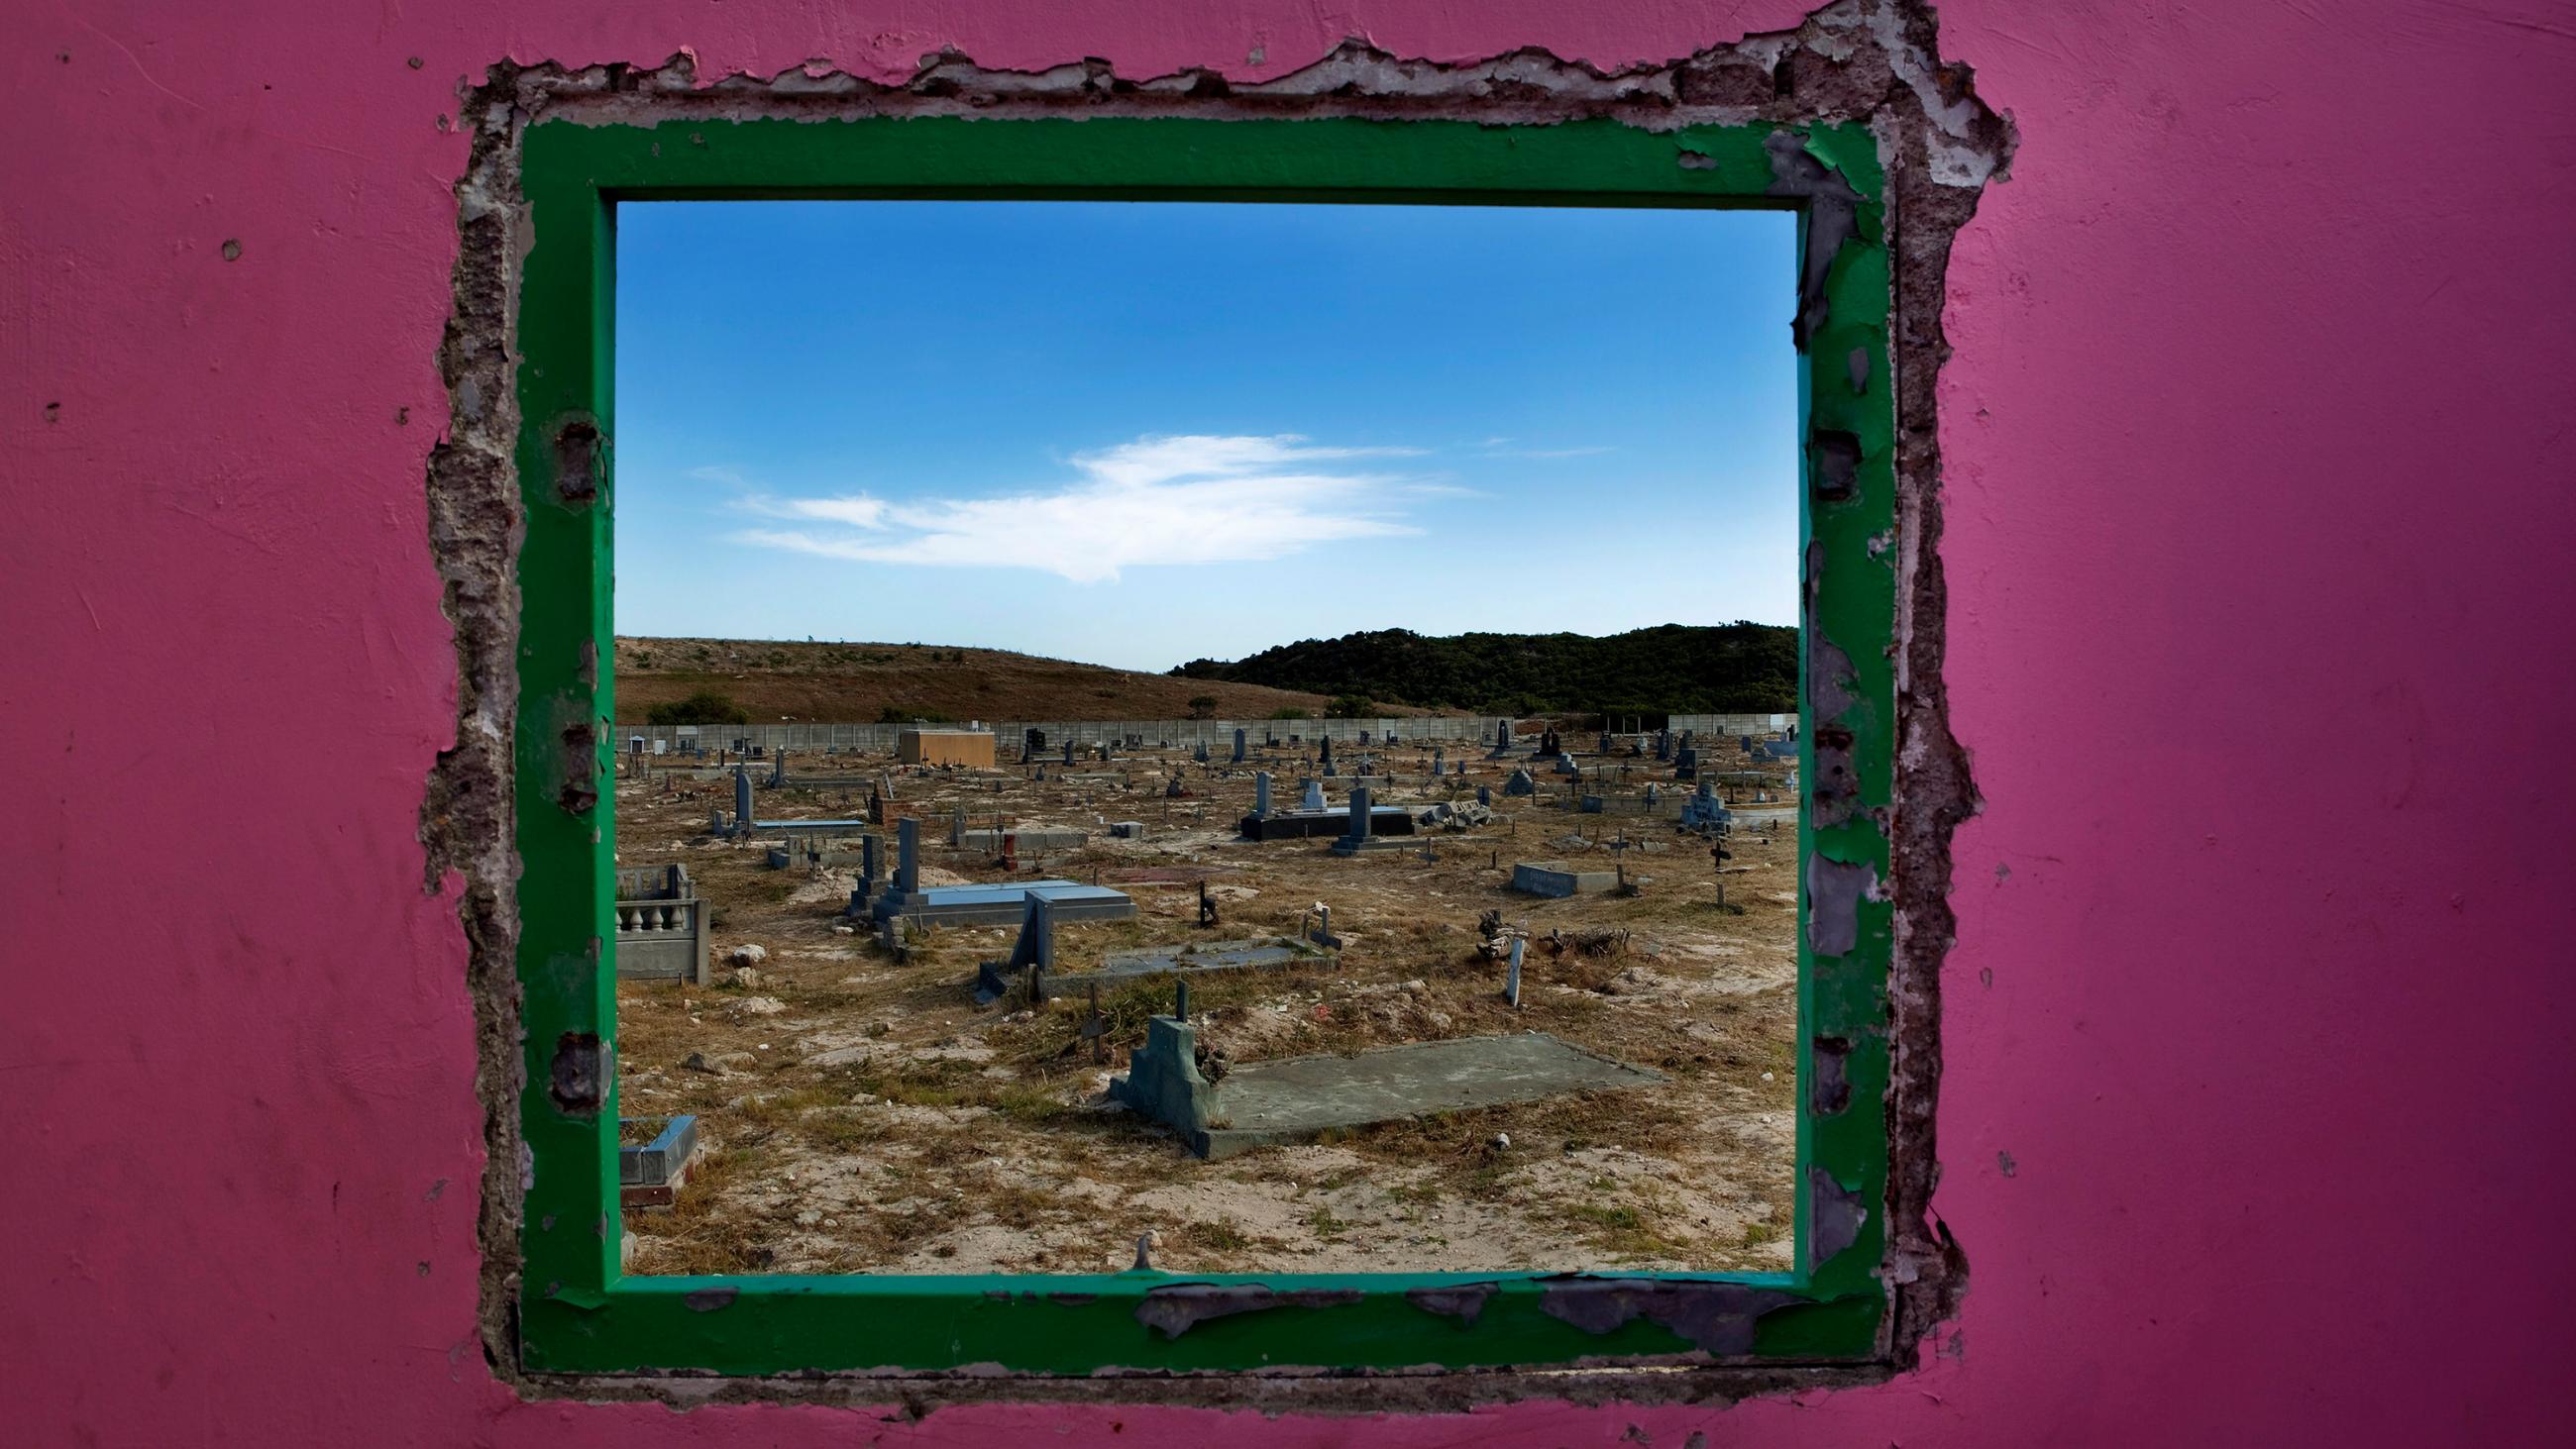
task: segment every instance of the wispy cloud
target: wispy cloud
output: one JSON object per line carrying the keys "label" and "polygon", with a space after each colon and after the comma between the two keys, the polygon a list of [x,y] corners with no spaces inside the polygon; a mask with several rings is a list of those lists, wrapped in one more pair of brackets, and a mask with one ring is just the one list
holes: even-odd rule
{"label": "wispy cloud", "polygon": [[1355,460],[1419,455],[1416,448],[1318,446],[1295,434],[1263,436],[1151,436],[1070,459],[1078,477],[1050,490],[983,498],[934,497],[899,502],[864,493],[808,498],[746,497],[739,506],[768,518],[829,527],[749,528],[732,535],[737,542],[819,556],[882,564],[1032,569],[1080,583],[1114,582],[1126,567],[1270,560],[1334,540],[1416,533],[1397,516],[1409,481],[1399,476],[1318,467]]}

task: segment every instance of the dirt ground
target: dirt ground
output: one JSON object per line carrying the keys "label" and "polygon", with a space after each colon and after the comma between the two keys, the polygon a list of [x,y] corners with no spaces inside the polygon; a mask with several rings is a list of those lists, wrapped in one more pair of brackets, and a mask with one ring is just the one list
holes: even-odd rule
{"label": "dirt ground", "polygon": [[[1795,816],[1750,804],[1751,775],[1730,785],[1739,809],[1722,874],[1705,843],[1663,819],[1571,813],[1562,784],[1543,772],[1535,800],[1501,793],[1512,766],[1465,745],[1469,775],[1429,778],[1429,748],[1377,749],[1378,803],[1424,805],[1493,787],[1495,820],[1464,835],[1430,830],[1412,848],[1337,859],[1325,840],[1242,842],[1256,765],[1192,764],[1185,751],[1145,749],[1076,772],[1119,772],[1131,784],[1034,782],[1023,765],[986,773],[898,771],[883,757],[796,758],[793,769],[894,775],[896,806],[921,816],[925,884],[1008,879],[988,853],[946,846],[952,805],[963,800],[973,825],[1070,826],[1092,832],[1086,848],[1021,875],[1097,880],[1136,898],[1135,920],[1059,927],[1058,971],[1078,974],[1115,948],[1295,934],[1311,905],[1326,903],[1345,946],[1334,968],[1193,978],[1199,1038],[1240,1062],[1535,1029],[1665,1075],[1662,1085],[1361,1127],[1311,1145],[1263,1148],[1211,1164],[1105,1097],[1106,1082],[1172,995],[1168,976],[1103,994],[1108,1061],[1077,1037],[1086,1002],[975,1004],[976,962],[1008,956],[1015,930],[933,929],[902,961],[841,919],[853,872],[768,869],[762,849],[706,835],[710,809],[731,809],[731,778],[658,769],[616,785],[621,865],[682,862],[714,913],[716,985],[621,982],[617,1052],[622,1116],[697,1113],[706,1152],[672,1208],[628,1210],[635,1272],[1088,1272],[1128,1268],[1148,1233],[1156,1266],[1175,1271],[1769,1270],[1789,1267],[1795,1077]],[[1649,877],[1639,896],[1541,900],[1505,889],[1513,862],[1557,859]],[[1477,951],[1481,912],[1531,934],[1520,1010],[1502,1000],[1504,966]],[[841,818],[865,813],[865,792],[761,790],[762,818]],[[1629,769],[1610,794],[1685,793],[1653,759],[1577,757],[1588,768]],[[1271,763],[1275,804],[1293,804],[1308,750],[1281,746]],[[1327,794],[1339,806],[1358,752],[1343,745]],[[1606,930],[1626,933],[1598,955],[1557,941]],[[1146,839],[1109,840],[1104,821],[1143,820]],[[1213,930],[1196,924],[1202,880],[1223,917]],[[724,964],[744,944],[766,951],[747,971]],[[1764,772],[1772,801],[1785,800],[1786,765]],[[1190,796],[1163,797],[1176,773]]]}

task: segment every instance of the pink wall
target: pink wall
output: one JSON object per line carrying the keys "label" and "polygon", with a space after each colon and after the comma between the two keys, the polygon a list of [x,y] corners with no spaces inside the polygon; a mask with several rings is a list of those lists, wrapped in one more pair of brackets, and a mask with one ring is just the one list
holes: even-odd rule
{"label": "pink wall", "polygon": [[1960,1330],[1926,1372],[1880,1388],[1720,1410],[1521,1407],[1456,1421],[1217,1421],[1196,1411],[965,1408],[910,1425],[825,1409],[522,1405],[487,1375],[475,1338],[477,1120],[462,942],[450,901],[419,889],[422,777],[449,734],[452,658],[424,536],[422,464],[445,415],[434,363],[454,246],[455,82],[496,57],[655,61],[686,45],[711,69],[777,70],[810,57],[889,76],[945,43],[1001,68],[1105,54],[1136,75],[1196,61],[1276,73],[1359,31],[1395,52],[1462,59],[1531,43],[1600,63],[1663,58],[1795,17],[1795,3],[924,0],[162,4],[29,0],[0,59],[0,478],[0,718],[12,723],[4,1007],[0,1437],[16,1443],[990,1444],[1008,1435],[1168,1444],[1609,1444],[1636,1424],[1653,1443],[1940,1444],[2538,1442],[2557,1411],[2570,1165],[2571,852],[2576,404],[2576,25],[2555,2],[2170,5],[1966,0],[1943,7],[1944,41],[2024,136],[1954,269],[1946,416],[1955,707],[1988,807],[1961,835],[1939,1206],[1973,1265]]}

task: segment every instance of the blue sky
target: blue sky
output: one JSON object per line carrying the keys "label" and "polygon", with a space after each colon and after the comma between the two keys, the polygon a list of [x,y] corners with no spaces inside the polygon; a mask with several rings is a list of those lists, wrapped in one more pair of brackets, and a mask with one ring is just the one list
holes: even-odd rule
{"label": "blue sky", "polygon": [[620,633],[973,644],[1150,670],[1361,629],[1609,632],[1665,622],[1794,621],[1796,524],[1791,219],[1780,213],[1243,204],[1016,202],[631,203],[619,210],[616,429],[617,620]]}

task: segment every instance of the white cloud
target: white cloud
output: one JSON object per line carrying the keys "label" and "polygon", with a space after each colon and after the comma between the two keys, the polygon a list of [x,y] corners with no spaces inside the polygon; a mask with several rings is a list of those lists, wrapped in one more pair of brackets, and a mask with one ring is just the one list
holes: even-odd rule
{"label": "white cloud", "polygon": [[1081,583],[1114,582],[1125,567],[1270,560],[1325,542],[1418,532],[1395,516],[1410,484],[1398,476],[1316,469],[1310,465],[1363,458],[1417,455],[1417,449],[1312,446],[1299,436],[1149,436],[1070,460],[1083,478],[1052,490],[986,498],[930,498],[898,503],[863,493],[820,498],[744,499],[746,509],[776,519],[835,525],[837,529],[755,528],[732,535],[740,543],[861,562],[926,566],[1027,568]]}

